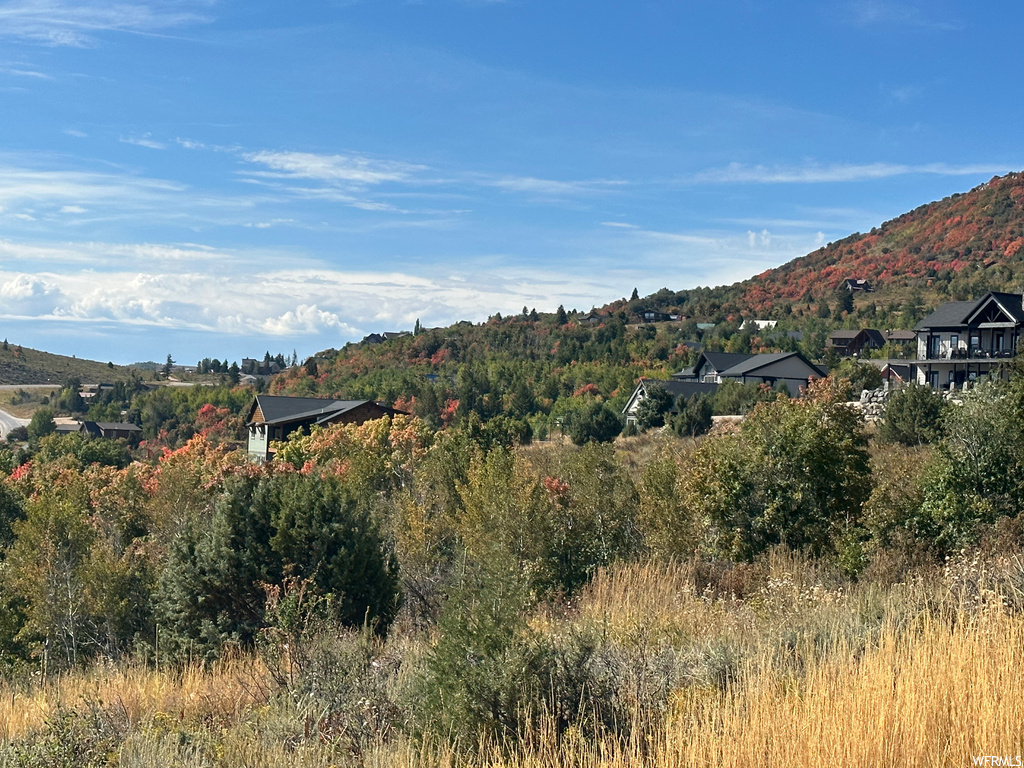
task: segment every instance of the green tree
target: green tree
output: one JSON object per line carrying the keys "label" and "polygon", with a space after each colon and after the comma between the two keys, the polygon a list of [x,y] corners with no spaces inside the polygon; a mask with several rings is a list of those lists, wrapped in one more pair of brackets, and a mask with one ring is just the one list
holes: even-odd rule
{"label": "green tree", "polygon": [[28,436],[30,440],[37,440],[56,431],[56,425],[54,419],[54,413],[52,408],[44,406],[36,410],[32,417],[28,426]]}
{"label": "green tree", "polygon": [[1024,381],[1017,372],[1010,382],[984,382],[962,395],[962,406],[946,408],[941,423],[943,435],[936,446],[933,462],[929,465],[924,485],[923,513],[932,521],[939,546],[947,552],[975,543],[984,527],[1005,516],[1016,516],[1024,503],[1024,435],[1019,426],[1024,420]]}
{"label": "green tree", "polygon": [[652,382],[647,384],[645,388],[646,396],[637,407],[636,416],[637,425],[640,430],[644,430],[664,426],[666,418],[673,405],[672,395],[663,387]]}
{"label": "green tree", "polygon": [[252,503],[258,484],[257,478],[240,476],[229,479],[208,513],[194,514],[185,519],[173,540],[156,592],[156,618],[161,630],[161,653],[197,654],[199,658],[216,659],[226,644],[251,645],[263,624],[265,595],[261,585],[278,583],[281,578],[280,565],[269,543],[273,535],[270,517],[271,509]]}
{"label": "green tree", "polygon": [[570,412],[563,424],[563,432],[577,445],[584,445],[590,442],[604,443],[613,441],[622,431],[622,421],[617,413],[604,403],[594,400],[577,410]]}
{"label": "green tree", "polygon": [[849,381],[848,398],[859,399],[862,390],[874,390],[882,387],[883,381],[880,368],[870,363],[858,360],[854,358],[845,358],[831,371],[832,375]]}
{"label": "green tree", "polygon": [[271,508],[271,524],[274,530],[270,543],[273,553],[280,559],[282,572],[311,581],[322,595],[332,595],[332,613],[339,622],[348,626],[358,626],[369,620],[384,629],[397,612],[399,597],[397,563],[393,554],[385,545],[380,531],[364,505],[358,504],[345,484],[332,476],[286,474],[272,476],[260,484],[253,498],[253,506]]}
{"label": "green tree", "polygon": [[683,470],[682,490],[684,505],[701,511],[708,521],[707,541],[716,553],[747,560],[775,544],[824,552],[835,549],[837,541],[857,528],[861,508],[870,493],[870,472],[861,418],[846,407],[843,396],[832,381],[815,382],[803,399],[793,400],[783,397],[758,405],[743,423],[739,433],[706,440]]}
{"label": "green tree", "polygon": [[688,400],[681,395],[677,401],[678,415],[673,419],[672,424],[673,431],[680,436],[695,438],[708,432],[713,424],[713,406],[711,397],[703,395],[692,395]]}
{"label": "green tree", "polygon": [[909,446],[936,443],[941,436],[941,424],[946,405],[941,395],[927,386],[920,385],[915,382],[899,389],[890,391],[885,406],[884,418],[880,426],[880,435],[887,441]]}

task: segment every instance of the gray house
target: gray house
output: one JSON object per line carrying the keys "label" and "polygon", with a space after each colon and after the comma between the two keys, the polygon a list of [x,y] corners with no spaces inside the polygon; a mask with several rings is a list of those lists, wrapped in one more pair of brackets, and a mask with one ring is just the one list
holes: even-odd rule
{"label": "gray house", "polygon": [[826,373],[808,361],[799,352],[768,353],[755,355],[735,353],[702,352],[693,367],[674,374],[669,381],[641,378],[623,410],[627,423],[635,423],[637,409],[652,387],[658,387],[668,390],[676,400],[681,394],[688,398],[693,395],[714,394],[721,383],[728,380],[746,384],[775,386],[782,383],[792,397],[799,395],[802,388],[807,386],[810,380],[825,377]]}
{"label": "gray house", "polygon": [[920,321],[914,329],[917,335],[917,356],[913,363],[918,383],[927,384],[935,388],[958,386],[984,375],[1001,375],[1006,362],[1016,353],[1020,337],[1024,334],[1024,307],[1021,294],[1013,293],[990,292],[977,301],[953,302],[941,305],[932,314]]}
{"label": "gray house", "polygon": [[784,383],[790,394],[796,396],[811,379],[824,377],[826,373],[810,362],[800,352],[789,352],[753,354],[709,352],[701,352],[692,369],[685,369],[673,375],[673,379],[681,381],[697,381],[707,383],[719,384],[726,380],[734,380],[744,383],[775,385],[780,382]]}

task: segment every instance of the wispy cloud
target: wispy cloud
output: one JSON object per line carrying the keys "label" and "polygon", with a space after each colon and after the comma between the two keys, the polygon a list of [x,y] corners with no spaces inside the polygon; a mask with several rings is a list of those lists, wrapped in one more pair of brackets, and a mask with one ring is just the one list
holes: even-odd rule
{"label": "wispy cloud", "polygon": [[53,80],[54,78],[48,74],[34,70],[26,69],[16,66],[0,66],[0,74],[4,74],[19,77],[25,77],[46,80]]}
{"label": "wispy cloud", "polygon": [[856,0],[847,6],[845,16],[847,21],[857,26],[879,26],[913,28],[930,31],[948,32],[962,30],[963,24],[959,20],[939,19],[931,15],[932,6],[908,2],[900,2],[893,0]]}
{"label": "wispy cloud", "polygon": [[748,165],[733,162],[724,168],[707,170],[696,174],[691,180],[698,183],[753,183],[758,184],[781,183],[820,183],[865,181],[906,175],[919,174],[958,176],[1005,173],[1013,169],[1007,165],[983,164],[953,165],[944,163],[920,164],[916,165],[885,163],[785,166]]}
{"label": "wispy cloud", "polygon": [[164,143],[153,139],[149,133],[142,136],[121,137],[120,141],[124,143],[147,148],[159,150],[166,149],[167,145]]}
{"label": "wispy cloud", "polygon": [[343,185],[375,185],[387,182],[398,182],[409,181],[418,172],[426,170],[425,166],[392,161],[374,159],[358,155],[328,155],[288,151],[262,151],[245,154],[244,159],[248,162],[266,167],[267,171],[247,171],[248,175],[260,177],[316,180]]}
{"label": "wispy cloud", "polygon": [[208,0],[155,0],[151,2],[127,3],[66,0],[14,0],[10,2],[0,2],[0,36],[21,38],[56,46],[75,46],[82,47],[94,44],[96,32],[109,31],[140,33],[152,33],[189,24],[208,22],[207,10],[214,4]]}
{"label": "wispy cloud", "polygon": [[606,192],[613,188],[624,186],[627,182],[615,180],[556,180],[524,176],[504,176],[506,177],[489,178],[481,177],[480,181],[483,185],[497,188],[506,191],[546,197],[572,197]]}

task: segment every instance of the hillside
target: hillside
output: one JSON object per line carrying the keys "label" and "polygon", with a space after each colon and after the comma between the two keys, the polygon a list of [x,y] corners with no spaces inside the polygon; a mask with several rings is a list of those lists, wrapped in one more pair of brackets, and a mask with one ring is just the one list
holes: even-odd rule
{"label": "hillside", "polygon": [[873,295],[864,296],[858,305],[869,300],[876,304],[902,303],[916,290],[926,308],[944,301],[973,299],[989,290],[1017,291],[1024,285],[1024,172],[996,178],[970,191],[927,204],[880,225],[867,234],[855,234],[729,288],[738,303],[756,315],[767,315],[790,304],[795,308],[828,299],[845,278],[866,278],[876,290]]}
{"label": "hillside", "polygon": [[84,383],[95,383],[127,378],[132,368],[59,355],[23,347],[12,343],[0,344],[0,385],[45,384],[49,383],[58,384],[71,377],[77,377]]}

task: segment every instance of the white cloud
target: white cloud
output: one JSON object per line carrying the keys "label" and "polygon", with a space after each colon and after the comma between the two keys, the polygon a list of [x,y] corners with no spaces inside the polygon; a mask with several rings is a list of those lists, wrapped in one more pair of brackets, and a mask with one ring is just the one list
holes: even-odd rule
{"label": "white cloud", "polygon": [[248,175],[260,177],[275,178],[307,179],[345,185],[374,185],[383,183],[408,181],[418,172],[425,170],[425,166],[415,165],[392,161],[378,160],[356,155],[325,155],[310,153],[283,151],[262,151],[244,154],[244,159],[251,163],[265,166],[269,171],[248,171]]}
{"label": "white cloud", "polygon": [[134,145],[147,148],[161,150],[166,149],[166,144],[162,142],[152,139],[150,134],[146,134],[142,136],[123,137],[119,140],[123,143]]}
{"label": "white cloud", "polygon": [[563,181],[524,176],[508,176],[492,179],[482,179],[480,183],[506,191],[549,197],[565,197],[606,192],[612,188],[622,186],[627,182],[612,180],[605,180]]}
{"label": "white cloud", "polygon": [[44,316],[56,314],[66,303],[65,298],[58,286],[43,278],[26,274],[16,274],[0,285],[0,313],[9,316]]}
{"label": "white cloud", "polygon": [[60,212],[70,214],[82,214],[86,212],[86,209],[80,206],[76,205],[67,205],[61,207]]}
{"label": "white cloud", "polygon": [[847,6],[846,19],[853,25],[865,27],[873,26],[898,27],[905,27],[929,31],[949,32],[963,29],[960,21],[936,19],[925,11],[931,11],[933,7],[910,2],[897,2],[893,0],[855,0]]}
{"label": "white cloud", "polygon": [[52,76],[42,72],[13,67],[0,67],[0,73],[14,76],[48,80],[54,80]]}
{"label": "white cloud", "polygon": [[82,47],[94,44],[96,34],[103,31],[115,31],[135,33],[152,33],[171,28],[210,21],[205,11],[212,3],[201,0],[154,0],[150,2],[127,3],[68,0],[14,0],[9,2],[0,2],[0,36],[23,38],[54,46],[73,46]]}
{"label": "white cloud", "polygon": [[622,222],[604,221],[606,222],[601,222],[601,226],[617,228],[630,229],[637,229],[637,226],[629,223]]}
{"label": "white cloud", "polygon": [[70,128],[64,130],[64,133],[67,135],[78,138],[86,138],[87,134],[81,130]]}
{"label": "white cloud", "polygon": [[708,170],[695,175],[692,180],[698,183],[821,183],[867,181],[897,176],[922,174],[955,176],[1005,173],[1013,169],[1007,165],[983,164],[954,165],[943,163],[919,164],[915,165],[884,163],[787,166],[746,165],[732,162],[725,168]]}

